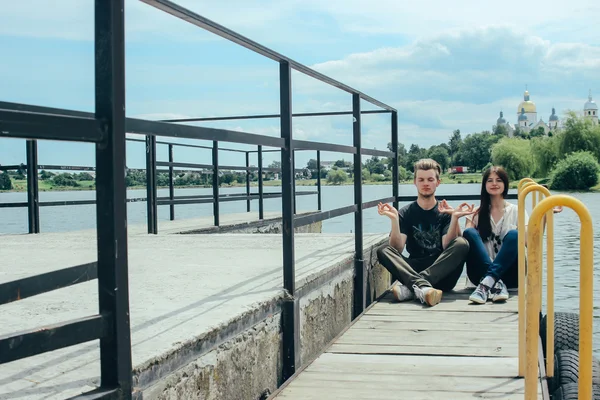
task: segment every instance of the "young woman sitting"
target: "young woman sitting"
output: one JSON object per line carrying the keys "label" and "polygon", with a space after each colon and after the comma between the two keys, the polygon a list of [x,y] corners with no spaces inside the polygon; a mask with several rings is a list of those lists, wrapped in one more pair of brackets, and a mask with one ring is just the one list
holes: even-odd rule
{"label": "young woman sitting", "polygon": [[[509,186],[509,180],[507,172],[501,167],[491,167],[484,172],[482,181],[480,206],[473,218],[467,217],[466,228],[462,235],[468,241],[470,246],[467,258],[467,274],[470,281],[479,284],[469,298],[473,303],[484,304],[490,299],[494,302],[509,300],[508,287],[513,288],[518,287],[518,206],[505,200]],[[525,226],[527,226],[529,216],[525,210]]]}

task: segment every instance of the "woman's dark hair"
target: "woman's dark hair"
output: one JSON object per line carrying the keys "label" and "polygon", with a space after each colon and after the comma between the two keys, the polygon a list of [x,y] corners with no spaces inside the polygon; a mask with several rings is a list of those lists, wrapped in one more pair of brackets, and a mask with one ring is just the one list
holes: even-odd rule
{"label": "woman's dark hair", "polygon": [[503,198],[506,198],[509,187],[509,178],[507,172],[501,167],[492,166],[483,173],[480,198],[480,206],[478,214],[478,226],[477,228],[481,238],[485,241],[489,238],[491,234],[490,207],[491,200],[489,194],[486,189],[486,182],[492,173],[496,173],[503,182],[504,184]]}

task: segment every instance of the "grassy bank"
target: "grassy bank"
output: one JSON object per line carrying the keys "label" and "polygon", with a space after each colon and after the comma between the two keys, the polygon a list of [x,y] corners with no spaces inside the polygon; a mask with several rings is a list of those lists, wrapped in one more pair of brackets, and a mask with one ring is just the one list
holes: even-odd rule
{"label": "grassy bank", "polygon": [[[95,181],[77,181],[80,186],[74,187],[55,186],[51,181],[45,181],[39,180],[39,191],[82,191],[95,189]],[[481,184],[481,174],[471,174],[453,175],[445,174],[441,176],[442,184]],[[27,180],[12,180],[13,190],[0,192],[27,192]],[[314,187],[318,184],[316,179],[308,179],[306,180],[296,180],[296,186],[309,186]],[[322,186],[330,186],[353,185],[353,180],[349,178],[346,182],[339,184],[335,184],[327,183],[327,179],[321,179]],[[377,181],[369,180],[364,182],[365,185],[390,185],[392,181]],[[264,186],[281,186],[281,181],[270,181],[264,181]],[[239,183],[235,182],[229,185],[222,185],[221,188],[236,187],[245,187],[245,183]],[[177,189],[184,188],[210,188],[210,185],[202,185],[198,186],[176,186]],[[533,178],[537,183],[548,183],[549,178]],[[127,190],[145,189],[145,186],[129,186]],[[516,189],[519,181],[513,181],[509,184],[511,189]],[[600,192],[600,183],[589,190],[593,192]],[[402,184],[412,184],[412,180],[399,182]],[[251,182],[251,187],[257,187],[259,182]],[[168,188],[168,186],[161,186],[158,188]]]}

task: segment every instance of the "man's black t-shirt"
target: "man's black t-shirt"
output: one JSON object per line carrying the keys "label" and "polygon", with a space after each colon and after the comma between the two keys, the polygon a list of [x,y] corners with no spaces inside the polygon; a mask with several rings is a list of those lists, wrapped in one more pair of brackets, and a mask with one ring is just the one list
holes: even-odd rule
{"label": "man's black t-shirt", "polygon": [[439,202],[430,210],[423,210],[415,200],[410,204],[403,207],[399,210],[400,232],[407,235],[406,248],[409,254],[409,258],[421,258],[434,255],[436,256],[442,253],[443,249],[442,244],[442,236],[447,233],[451,219],[451,215],[440,213],[438,209]]}

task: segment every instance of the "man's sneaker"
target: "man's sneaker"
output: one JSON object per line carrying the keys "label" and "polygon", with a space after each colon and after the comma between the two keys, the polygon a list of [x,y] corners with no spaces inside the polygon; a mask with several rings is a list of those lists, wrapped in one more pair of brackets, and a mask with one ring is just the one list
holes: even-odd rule
{"label": "man's sneaker", "polygon": [[482,283],[480,283],[472,294],[470,295],[469,300],[476,303],[480,304],[484,304],[487,302],[490,292],[490,287],[487,286]]}
{"label": "man's sneaker", "polygon": [[491,291],[490,295],[491,301],[496,302],[505,301],[509,299],[509,293],[507,287],[502,280],[498,280]]}
{"label": "man's sneaker", "polygon": [[417,298],[423,303],[429,304],[427,305],[432,306],[437,304],[441,301],[442,295],[442,291],[429,286],[418,287],[417,285],[413,285],[414,293]]}
{"label": "man's sneaker", "polygon": [[392,291],[393,296],[396,300],[400,302],[414,299],[415,297],[414,293],[406,286],[398,282],[397,284],[393,286]]}

